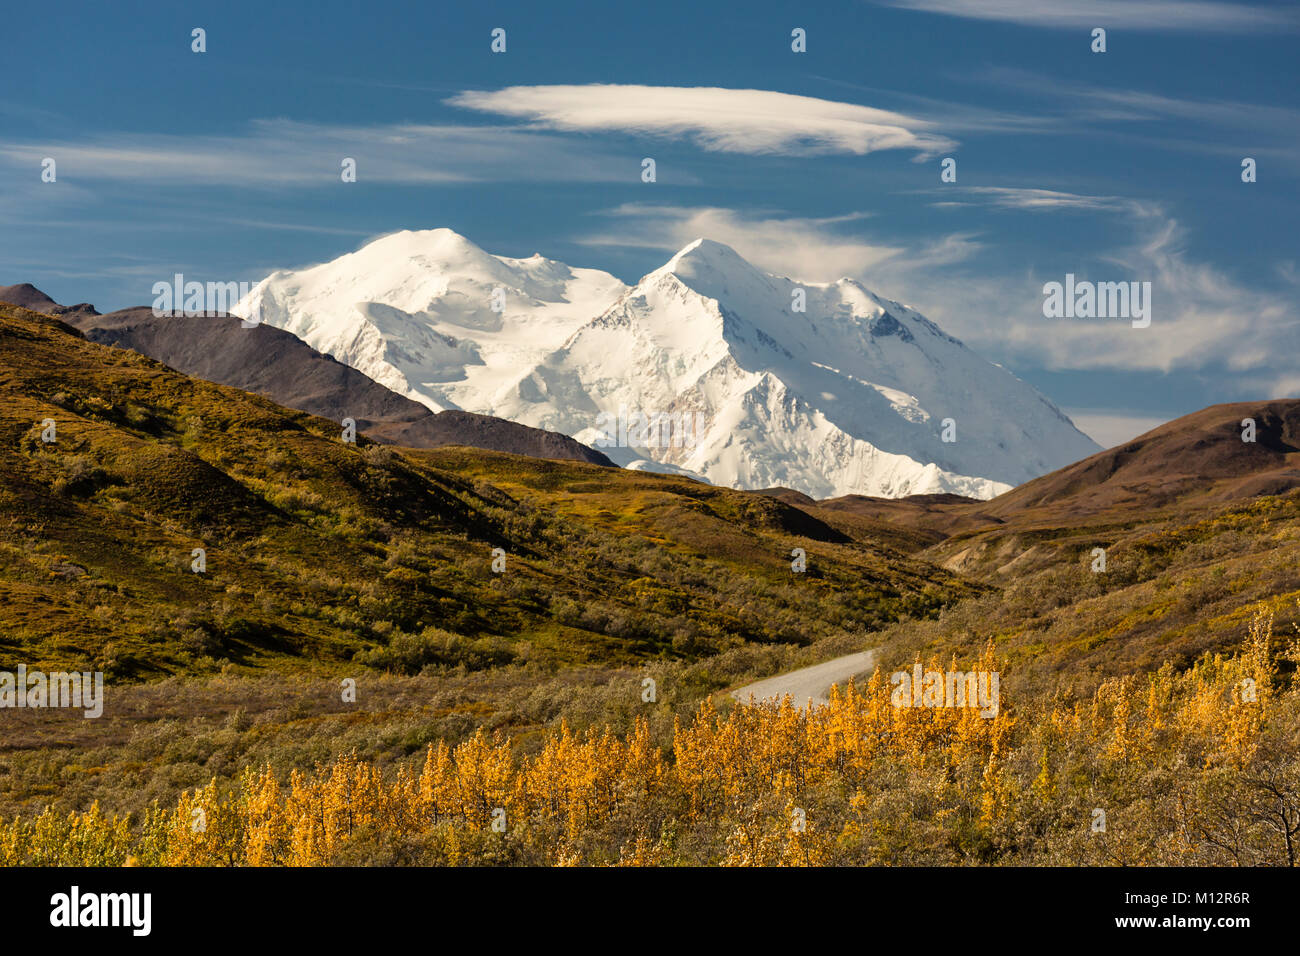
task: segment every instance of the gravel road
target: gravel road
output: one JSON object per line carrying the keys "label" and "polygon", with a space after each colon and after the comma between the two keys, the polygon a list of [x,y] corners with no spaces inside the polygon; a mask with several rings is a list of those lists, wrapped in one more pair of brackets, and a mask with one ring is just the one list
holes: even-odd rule
{"label": "gravel road", "polygon": [[796,706],[803,707],[810,701],[814,704],[827,704],[829,689],[834,684],[845,685],[850,677],[869,675],[875,666],[876,650],[869,650],[833,659],[819,664],[762,680],[732,691],[731,696],[742,703],[761,702],[766,700],[779,701],[788,694]]}

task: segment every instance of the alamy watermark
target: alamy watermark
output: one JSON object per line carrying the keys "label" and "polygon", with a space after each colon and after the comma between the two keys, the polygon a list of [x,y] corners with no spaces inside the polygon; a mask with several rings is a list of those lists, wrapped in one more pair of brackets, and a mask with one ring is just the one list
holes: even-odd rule
{"label": "alamy watermark", "polygon": [[103,710],[103,672],[52,672],[48,674],[38,670],[29,671],[25,664],[19,664],[16,672],[0,671],[0,708],[83,708],[85,718],[91,719],[101,717]]}
{"label": "alamy watermark", "polygon": [[894,686],[891,701],[895,707],[978,707],[981,717],[992,718],[998,715],[1000,700],[1000,674],[995,671],[924,671],[921,663],[916,663],[912,672],[904,671],[893,672],[890,679]]}
{"label": "alamy watermark", "polygon": [[[152,314],[156,317],[171,317],[179,313],[189,317],[216,317],[230,314],[230,310],[239,302],[250,295],[256,283],[245,281],[212,282],[186,281],[182,273],[176,273],[171,282],[162,281],[154,283],[152,290],[153,297]],[[251,309],[244,309],[251,314],[239,317],[243,328],[251,328],[261,324],[260,304]]]}
{"label": "alamy watermark", "polygon": [[654,412],[629,411],[626,406],[620,405],[618,412],[600,412],[595,429],[601,433],[591,444],[595,447],[676,448],[695,448],[706,426],[704,413],[700,411]]}
{"label": "alamy watermark", "polygon": [[1076,281],[1073,273],[1067,273],[1064,283],[1050,282],[1043,285],[1043,316],[1050,318],[1118,318],[1131,319],[1132,328],[1146,328],[1151,324],[1152,286],[1151,281],[1107,282]]}
{"label": "alamy watermark", "polygon": [[96,928],[129,928],[136,937],[148,936],[151,931],[152,895],[148,892],[95,893],[82,891],[78,885],[72,885],[67,893],[56,893],[50,897],[51,910],[49,921],[51,926],[57,928],[91,927]]}

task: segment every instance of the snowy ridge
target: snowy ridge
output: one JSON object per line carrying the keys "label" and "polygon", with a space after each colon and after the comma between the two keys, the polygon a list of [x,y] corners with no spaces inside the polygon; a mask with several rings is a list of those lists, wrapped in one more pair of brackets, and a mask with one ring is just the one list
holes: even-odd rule
{"label": "snowy ridge", "polygon": [[[818,498],[854,493],[889,497],[941,491],[986,498],[1099,450],[1058,409],[1032,387],[978,356],[915,311],[874,294],[851,278],[817,285],[763,273],[722,243],[697,239],[630,288],[604,271],[573,268],[539,255],[518,260],[492,256],[449,229],[395,233],[321,266],[269,275],[235,311],[260,307],[263,319],[433,409],[460,408],[565,433],[597,447],[611,415],[624,411],[691,416],[703,424],[691,446],[636,447],[642,430],[628,429],[631,447],[600,447],[624,466],[696,475],[716,484],[742,488],[786,486]],[[955,420],[956,442],[943,442],[943,420]],[[493,290],[505,290],[504,311],[491,309]]]}

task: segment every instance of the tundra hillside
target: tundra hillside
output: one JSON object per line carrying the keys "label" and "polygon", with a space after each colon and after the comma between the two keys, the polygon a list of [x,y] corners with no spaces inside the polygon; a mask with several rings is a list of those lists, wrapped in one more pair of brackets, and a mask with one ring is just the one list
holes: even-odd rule
{"label": "tundra hillside", "polygon": [[[1296,601],[1300,594],[1297,402],[1214,407],[983,503],[947,496],[816,501],[783,489],[747,494],[674,478],[459,448],[414,450],[341,442],[337,425],[85,340],[47,316],[0,306],[0,369],[3,490],[0,667],[103,669],[108,677],[103,719],[60,711],[6,710],[0,798],[5,862],[276,863],[1293,863],[1297,821]],[[750,679],[879,645],[883,671],[811,715],[789,707],[745,708],[712,694]],[[891,706],[887,674],[914,662],[998,670],[1003,695],[998,717]],[[196,842],[187,823],[200,807],[213,839]],[[1256,418],[1258,441],[1242,442],[1242,418]],[[206,549],[206,572],[191,571],[193,548]],[[342,679],[356,680],[356,702],[340,699]],[[805,549],[807,572],[791,571],[793,549]],[[506,571],[492,572],[493,548],[505,551]],[[56,422],[57,442],[42,441],[44,422]]]}

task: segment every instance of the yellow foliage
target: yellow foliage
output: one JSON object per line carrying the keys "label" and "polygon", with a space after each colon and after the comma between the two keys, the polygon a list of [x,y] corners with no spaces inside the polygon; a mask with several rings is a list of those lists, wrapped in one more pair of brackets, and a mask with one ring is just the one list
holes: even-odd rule
{"label": "yellow foliage", "polygon": [[[978,706],[898,706],[879,670],[864,686],[835,687],[826,706],[800,710],[790,700],[723,709],[706,700],[691,718],[674,721],[670,753],[662,751],[645,719],[637,719],[625,735],[593,728],[577,734],[564,722],[548,734],[533,756],[521,756],[507,737],[481,729],[454,748],[439,740],[419,760],[385,771],[353,751],[307,773],[295,769],[286,779],[267,767],[246,770],[227,792],[215,782],[182,794],[173,808],[152,810],[140,821],[105,816],[96,805],[81,813],[57,814],[49,809],[31,820],[0,821],[0,865],[328,865],[342,859],[355,840],[387,834],[418,840],[452,864],[503,860],[509,849],[525,845],[556,866],[603,862],[630,867],[676,863],[673,828],[709,827],[717,837],[712,861],[729,865],[819,865],[909,825],[901,816],[876,819],[889,795],[875,784],[883,766],[915,782],[917,799],[930,802],[924,822],[934,827],[958,826],[964,815],[990,841],[1022,816],[1065,801],[1079,774],[1061,765],[1069,754],[1090,753],[1116,772],[1153,765],[1164,756],[1200,753],[1207,766],[1248,766],[1281,694],[1300,695],[1300,686],[1277,687],[1272,614],[1260,611],[1238,655],[1206,657],[1181,674],[1166,666],[1148,676],[1105,679],[1088,699],[1071,701],[1059,693],[1030,714],[1002,701],[995,716],[982,716]],[[1170,838],[1171,852],[1191,858],[1198,810],[1193,795],[1178,793],[1179,832]],[[1149,847],[1121,848],[1121,835],[1107,833],[1108,846],[1136,861],[1149,858]],[[839,801],[840,815],[829,818],[815,809],[826,794]],[[593,857],[591,836],[615,826],[605,850]],[[991,643],[975,665],[987,673],[999,670]],[[956,670],[933,658],[924,670]]]}

